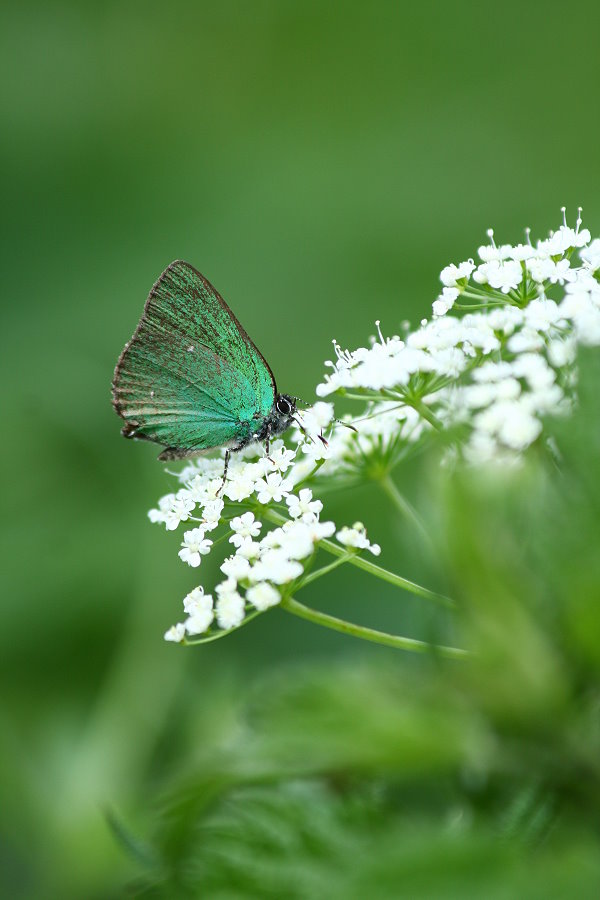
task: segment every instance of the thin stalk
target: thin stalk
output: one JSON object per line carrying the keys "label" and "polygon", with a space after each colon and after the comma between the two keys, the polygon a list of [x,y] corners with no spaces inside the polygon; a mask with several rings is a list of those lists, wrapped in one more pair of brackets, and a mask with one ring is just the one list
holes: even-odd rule
{"label": "thin stalk", "polygon": [[414,525],[428,545],[431,546],[431,539],[420,517],[414,508],[398,489],[391,476],[388,474],[382,478],[380,482],[383,489],[398,510],[410,523]]}
{"label": "thin stalk", "polygon": [[459,296],[481,301],[477,304],[461,304],[454,302],[452,309],[456,308],[465,310],[480,309],[485,309],[491,306],[503,306],[507,305],[506,301],[501,301],[490,297],[484,298],[483,296],[474,294],[469,292],[463,292]]}
{"label": "thin stalk", "polygon": [[[340,391],[340,395],[347,399],[362,401],[366,401],[371,400],[380,402],[390,398],[382,393],[371,392],[362,394],[349,393],[345,391]],[[398,400],[403,400],[403,396],[397,394],[391,399]]]}
{"label": "thin stalk", "polygon": [[469,296],[477,298],[492,298],[505,303],[509,299],[506,294],[497,290],[488,287],[487,289],[478,288],[474,285],[469,285],[469,289],[461,292],[461,296]]}
{"label": "thin stalk", "polygon": [[[387,570],[360,556],[353,554],[348,558],[348,563],[395,586],[421,597],[435,602],[449,608],[454,608],[455,604],[451,599],[426,588]],[[348,551],[327,539],[320,539],[319,546],[327,552],[339,558],[346,555]],[[261,512],[262,516],[277,525],[282,525],[287,521],[284,517],[267,507],[262,507]]]}
{"label": "thin stalk", "polygon": [[431,653],[450,658],[467,658],[470,654],[466,650],[458,648],[431,644],[403,636],[391,634],[355,624],[310,608],[292,598],[282,600],[281,606],[285,611],[311,622],[351,636],[372,642],[408,651],[422,653]]}
{"label": "thin stalk", "polygon": [[342,565],[350,560],[353,554],[348,553],[338,558],[333,562],[320,568],[309,574],[297,585],[296,589],[299,590],[319,578]]}
{"label": "thin stalk", "polygon": [[407,397],[406,401],[407,405],[411,406],[427,421],[438,431],[443,431],[443,424],[435,415],[431,409],[421,400],[416,398]]}
{"label": "thin stalk", "polygon": [[484,310],[489,309],[490,306],[499,306],[506,305],[499,302],[489,302],[491,303],[475,304],[463,304],[455,303],[452,308],[461,311],[471,311]]}

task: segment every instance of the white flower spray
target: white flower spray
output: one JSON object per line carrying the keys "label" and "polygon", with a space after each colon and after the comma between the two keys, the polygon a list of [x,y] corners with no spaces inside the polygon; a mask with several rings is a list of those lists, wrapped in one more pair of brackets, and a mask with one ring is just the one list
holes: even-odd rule
{"label": "white flower spray", "polygon": [[[164,639],[189,644],[215,640],[275,606],[319,624],[366,639],[409,650],[430,650],[426,643],[365,628],[308,608],[295,599],[301,588],[342,564],[352,564],[399,587],[448,606],[452,601],[375,564],[367,555],[380,555],[380,545],[371,542],[362,523],[340,528],[322,516],[324,502],[317,496],[321,486],[345,488],[365,480],[376,465],[383,474],[382,483],[399,510],[423,530],[417,514],[399,492],[389,473],[422,442],[445,434],[446,458],[461,456],[468,463],[515,463],[531,445],[544,440],[544,417],[568,414],[574,400],[577,345],[600,345],[600,238],[592,241],[578,214],[575,228],[568,227],[564,208],[561,227],[533,246],[527,229],[526,243],[496,246],[492,230],[488,232],[489,243],[478,249],[479,264],[472,259],[442,269],[442,291],[433,303],[432,316],[412,332],[405,322],[400,335],[384,338],[377,322],[378,336],[365,348],[344,351],[334,340],[336,358],[316,392],[321,399],[337,396],[360,402],[360,413],[346,421],[356,430],[335,426],[333,403],[321,400],[302,414],[303,428],[292,432],[288,442],[274,441],[268,458],[258,444],[233,457],[222,493],[223,456],[197,459],[176,475],[180,489],[162,498],[148,517],[173,531],[183,522],[195,525],[184,533],[179,557],[196,569],[215,546],[227,538],[235,551],[220,565],[224,579],[214,587],[216,602],[198,586],[183,601],[187,619],[168,629]],[[438,652],[457,657],[465,652],[451,647],[437,647]],[[324,553],[334,557],[332,562],[316,567]],[[327,443],[314,438],[326,433]]]}

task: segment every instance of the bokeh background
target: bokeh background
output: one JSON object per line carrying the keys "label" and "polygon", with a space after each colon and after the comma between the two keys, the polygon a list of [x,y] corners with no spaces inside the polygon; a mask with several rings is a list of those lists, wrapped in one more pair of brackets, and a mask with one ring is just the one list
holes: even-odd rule
{"label": "bokeh background", "polygon": [[[138,320],[148,289],[171,259],[187,258],[217,286],[269,361],[282,389],[311,399],[335,337],[345,346],[363,345],[379,317],[386,333],[428,314],[442,266],[472,256],[492,225],[499,240],[518,241],[528,224],[536,235],[558,225],[563,203],[574,221],[579,202],[593,234],[600,228],[598,6],[585,0],[569,11],[559,2],[451,3],[185,2],[7,3],[0,14],[2,234],[2,557],[0,785],[0,882],[7,897],[121,897],[122,886],[139,873],[107,826],[106,810],[115,811],[143,834],[169,781],[186,771],[235,717],[233,710],[309,666],[341,666],[346,672],[387,665],[399,680],[417,677],[425,663],[321,631],[277,610],[224,641],[190,652],[161,642],[163,630],[179,617],[181,598],[195,583],[195,574],[177,560],[178,538],[148,524],[145,511],[172,485],[152,447],[124,442],[109,402],[114,361]],[[367,579],[341,572],[316,584],[307,602],[392,631],[427,637],[432,614]],[[449,589],[444,571],[396,521],[376,488],[330,499],[330,512],[339,522],[361,517],[384,547],[383,564],[435,589]],[[416,506],[424,504],[422,470],[408,466],[397,482]],[[264,889],[236,885],[230,896],[272,896]],[[210,584],[210,563],[201,570]]]}

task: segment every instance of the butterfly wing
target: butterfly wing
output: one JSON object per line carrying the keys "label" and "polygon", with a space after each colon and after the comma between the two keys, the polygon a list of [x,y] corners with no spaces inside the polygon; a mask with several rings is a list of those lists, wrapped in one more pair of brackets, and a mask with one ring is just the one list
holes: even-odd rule
{"label": "butterfly wing", "polygon": [[141,319],[131,340],[123,350],[116,367],[113,383],[113,405],[125,423],[122,433],[161,443],[172,449],[184,451],[205,450],[245,440],[258,430],[264,417],[270,412],[276,393],[276,385],[270,368],[225,302],[207,280],[188,263],[178,260],[167,267],[151,290]]}

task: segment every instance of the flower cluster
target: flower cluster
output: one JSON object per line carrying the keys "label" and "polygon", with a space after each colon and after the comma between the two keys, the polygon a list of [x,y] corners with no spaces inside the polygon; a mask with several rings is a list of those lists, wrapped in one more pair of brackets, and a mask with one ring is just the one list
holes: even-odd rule
{"label": "flower cluster", "polygon": [[[496,246],[490,229],[490,244],[478,248],[479,265],[473,259],[443,268],[440,277],[444,288],[433,304],[433,317],[412,333],[373,341],[372,346],[349,352],[336,347],[337,360],[316,393],[322,397],[336,393],[370,400],[369,419],[380,418],[386,423],[378,434],[393,438],[401,428],[415,441],[424,429],[461,429],[461,447],[468,460],[481,462],[523,451],[541,435],[544,416],[567,411],[571,402],[577,344],[600,345],[600,240],[590,241],[590,231],[581,228],[580,216],[574,229],[564,224],[547,239],[525,244]],[[573,265],[573,251],[580,250],[580,265]]]}
{"label": "flower cluster", "polygon": [[[163,523],[168,531],[176,530],[181,523],[193,522],[195,526],[184,532],[179,557],[191,567],[197,568],[216,543],[226,538],[234,551],[219,566],[224,578],[214,588],[215,599],[198,586],[184,600],[185,620],[166,631],[165,639],[176,642],[217,629],[224,631],[239,627],[249,613],[256,614],[280,603],[283,595],[298,585],[321,544],[337,532],[334,522],[320,520],[323,503],[313,497],[311,489],[304,487],[294,493],[294,486],[303,480],[303,474],[319,465],[323,458],[314,452],[315,441],[305,431],[294,450],[287,448],[281,440],[274,442],[268,456],[258,456],[262,449],[255,444],[230,462],[227,479],[223,484],[223,458],[202,458],[187,466],[177,476],[184,486],[160,500],[158,508],[149,512],[150,521]],[[352,528],[342,528],[337,534],[339,544],[354,551],[368,550],[376,556],[380,551],[379,545],[369,543],[363,524],[358,523]],[[323,403],[312,409],[306,417],[311,428],[318,423],[320,428],[330,425],[333,406]],[[267,530],[248,506],[265,510],[273,527]],[[216,541],[206,535],[225,524],[228,530]],[[308,451],[294,464],[300,450]],[[247,510],[234,514],[239,508]]]}
{"label": "flower cluster", "polygon": [[[600,345],[600,239],[592,240],[579,215],[575,228],[568,227],[565,215],[562,227],[533,246],[528,230],[526,243],[497,246],[490,230],[490,243],[479,248],[477,257],[442,269],[442,291],[433,303],[432,316],[412,332],[405,322],[401,334],[384,339],[380,328],[368,347],[347,351],[334,342],[336,358],[316,392],[321,400],[302,414],[302,426],[272,445],[268,456],[255,444],[233,457],[223,484],[223,456],[196,459],[176,475],[180,489],[162,498],[149,517],[172,531],[187,522],[178,556],[193,569],[225,539],[233,550],[220,566],[223,577],[210,595],[198,586],[183,601],[187,618],[167,631],[165,639],[188,642],[192,635],[211,640],[277,604],[285,605],[310,580],[333,567],[310,572],[320,549],[355,564],[360,553],[380,554],[380,546],[371,543],[361,522],[338,529],[330,519],[320,520],[324,504],[314,494],[369,478],[384,477],[419,444],[445,432],[445,445],[471,463],[514,459],[543,436],[544,416],[567,413],[574,399],[577,345]],[[336,424],[332,395],[360,403],[359,414]]]}

